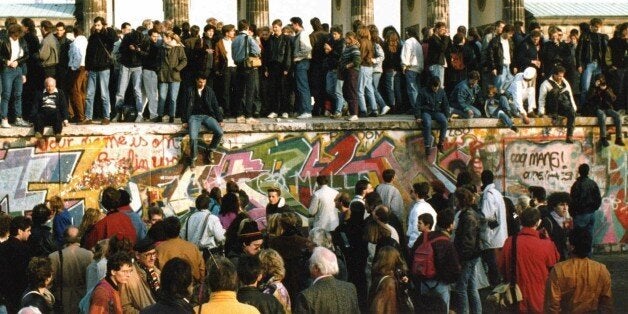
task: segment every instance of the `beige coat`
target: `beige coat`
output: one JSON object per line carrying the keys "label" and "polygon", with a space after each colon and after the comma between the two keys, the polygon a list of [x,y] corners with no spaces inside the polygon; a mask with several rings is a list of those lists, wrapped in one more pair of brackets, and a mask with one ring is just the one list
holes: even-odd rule
{"label": "beige coat", "polygon": [[195,244],[189,242],[177,237],[177,238],[170,239],[161,243],[156,247],[157,255],[157,262],[159,267],[162,268],[171,258],[178,257],[187,261],[192,266],[192,272],[195,282],[200,282],[205,275],[205,262],[200,251]]}
{"label": "beige coat", "polygon": [[[62,283],[63,287],[63,297],[64,313],[70,314],[79,313],[78,304],[81,299],[86,293],[86,269],[92,260],[93,254],[92,252],[76,245],[70,245],[62,250],[63,260],[63,279]],[[59,252],[55,251],[49,255],[52,263],[52,267],[54,275],[53,287],[52,291],[56,299],[60,300],[59,269],[60,271]]]}
{"label": "beige coat", "polygon": [[[155,303],[157,303],[148,285],[147,275],[139,265],[135,264],[134,270],[131,275],[128,282],[121,286],[120,292],[123,311],[125,313],[138,313],[146,307]],[[155,271],[159,277],[161,272],[155,266]]]}

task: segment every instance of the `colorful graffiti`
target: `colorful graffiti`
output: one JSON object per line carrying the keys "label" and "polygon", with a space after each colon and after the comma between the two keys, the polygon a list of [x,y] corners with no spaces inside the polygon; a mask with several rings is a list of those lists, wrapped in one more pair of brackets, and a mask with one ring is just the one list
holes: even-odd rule
{"label": "colorful graffiti", "polygon": [[593,143],[595,129],[577,128],[576,133],[580,140],[574,144],[565,144],[559,128],[526,128],[516,134],[506,129],[449,129],[444,153],[439,153],[435,163],[428,164],[420,132],[415,131],[311,132],[270,134],[266,133],[226,134],[219,157],[213,165],[198,166],[192,172],[183,160],[188,137],[136,133],[101,136],[65,137],[60,143],[50,140],[39,145],[22,138],[4,138],[5,148],[0,151],[0,206],[5,210],[18,215],[58,193],[65,199],[78,222],[85,207],[98,207],[99,193],[105,187],[111,185],[127,188],[133,196],[135,209],[139,210],[158,200],[169,213],[182,214],[190,207],[201,189],[224,188],[227,181],[232,180],[248,193],[252,208],[263,208],[267,202],[265,190],[270,187],[279,187],[290,206],[304,213],[315,186],[315,178],[320,174],[330,175],[332,187],[352,194],[355,181],[366,177],[376,186],[384,169],[393,168],[397,173],[396,183],[406,201],[410,204],[409,185],[418,181],[441,180],[453,192],[457,173],[464,169],[470,170],[479,184],[479,173],[486,169],[492,170],[506,195],[514,198],[525,192],[528,186],[539,185],[550,191],[568,191],[575,179],[577,166],[584,161],[592,165],[592,175],[600,186],[604,199],[596,227],[596,243],[627,243],[628,209],[626,198],[628,174],[628,154],[626,148],[614,146],[601,150]]}

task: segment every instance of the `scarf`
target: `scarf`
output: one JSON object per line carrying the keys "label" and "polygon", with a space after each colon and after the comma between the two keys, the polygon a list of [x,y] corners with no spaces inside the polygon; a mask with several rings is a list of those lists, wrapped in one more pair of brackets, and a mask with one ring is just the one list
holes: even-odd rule
{"label": "scarf", "polygon": [[561,226],[559,227],[564,228],[565,218],[557,214],[556,211],[552,211],[551,214],[552,218],[557,222],[558,226]]}
{"label": "scarf", "polygon": [[157,294],[160,288],[160,281],[159,277],[155,271],[154,272],[154,268],[148,268],[143,265],[138,263],[139,267],[145,272],[148,285],[154,298],[157,298]]}

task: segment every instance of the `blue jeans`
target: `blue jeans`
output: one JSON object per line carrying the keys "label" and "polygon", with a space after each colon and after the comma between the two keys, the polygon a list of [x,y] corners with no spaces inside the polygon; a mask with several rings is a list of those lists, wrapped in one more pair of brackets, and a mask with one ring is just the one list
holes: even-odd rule
{"label": "blue jeans", "polygon": [[592,213],[578,214],[573,216],[573,218],[574,228],[578,228],[587,230],[591,235],[592,237],[593,235],[593,230],[595,223],[595,212],[590,212]]}
{"label": "blue jeans", "polygon": [[449,313],[450,291],[449,286],[450,285],[436,280],[423,280],[420,285],[420,292],[423,296],[423,294],[427,294],[430,290],[440,294],[446,306],[447,311],[446,309],[445,313]]}
{"label": "blue jeans", "polygon": [[344,104],[344,99],[342,89],[343,85],[343,81],[338,79],[338,72],[335,70],[331,71],[328,71],[326,77],[326,92],[331,98],[333,102],[334,106],[334,113],[342,113],[342,108]]}
{"label": "blue jeans", "polygon": [[505,83],[513,78],[513,76],[511,72],[510,73],[509,65],[503,65],[501,71],[498,71],[498,73],[494,81],[495,87],[499,90],[500,90],[504,83]]}
{"label": "blue jeans", "polygon": [[401,91],[401,81],[400,72],[394,71],[388,71],[384,73],[384,79],[383,83],[384,95],[386,97],[387,103],[391,108],[396,106],[398,102],[400,103],[402,98]]}
{"label": "blue jeans", "polygon": [[601,73],[601,68],[596,60],[588,64],[584,68],[580,80],[580,106],[583,107],[586,103],[586,97],[591,83],[592,77],[600,73]]}
{"label": "blue jeans", "polygon": [[110,118],[110,106],[109,87],[110,71],[108,68],[107,70],[97,71],[88,71],[87,91],[86,96],[85,115],[87,120],[92,120],[93,116],[93,110],[94,100],[96,92],[97,84],[100,89],[102,103],[103,109],[103,118],[108,119]]}
{"label": "blue jeans", "polygon": [[142,72],[142,80],[144,92],[148,101],[148,104],[150,116],[151,119],[158,117],[158,102],[159,98],[158,93],[158,77],[156,71],[144,69]]}
{"label": "blue jeans", "polygon": [[512,103],[508,100],[508,96],[502,95],[499,100],[501,109],[502,110],[507,114],[512,117],[518,117],[522,116],[518,109],[514,103],[513,101]]}
{"label": "blue jeans", "polygon": [[359,111],[365,113],[367,112],[366,101],[370,103],[372,111],[377,111],[377,105],[373,88],[373,67],[367,66],[361,66],[360,69],[358,79],[358,99]]}
{"label": "blue jeans", "polygon": [[[164,115],[166,100],[169,99],[168,106],[168,114],[170,118],[174,118],[176,113],[176,107],[178,94],[179,92],[180,82],[176,82],[164,83],[162,81],[159,85],[159,91],[158,112],[158,116],[162,116]],[[167,98],[169,94],[170,98]]]}
{"label": "blue jeans", "polygon": [[11,96],[13,95],[15,112],[16,117],[21,118],[22,116],[22,96],[23,84],[22,79],[23,73],[21,67],[11,68],[6,65],[1,74],[1,85],[3,86],[1,94],[0,107],[0,114],[2,119],[8,118],[8,107]]}
{"label": "blue jeans", "polygon": [[405,73],[406,76],[407,90],[408,95],[411,108],[414,112],[418,112],[418,96],[420,85],[420,73],[413,71],[407,70]]}
{"label": "blue jeans", "polygon": [[129,81],[130,79],[133,85],[134,95],[138,116],[141,116],[143,107],[142,96],[142,67],[137,67],[129,68],[122,65],[119,76],[118,89],[116,97],[115,109],[118,110],[124,106],[124,100]]}
{"label": "blue jeans", "polygon": [[375,97],[377,104],[380,109],[384,108],[386,105],[386,103],[383,98],[379,91],[378,87],[379,87],[381,76],[382,78],[382,72],[373,72],[373,89]]}
{"label": "blue jeans", "polygon": [[622,134],[622,129],[621,118],[618,112],[614,110],[610,109],[606,110],[602,110],[598,109],[596,113],[600,130],[600,137],[605,139],[607,135],[606,124],[606,116],[612,117],[616,130],[616,136],[621,138]]}
{"label": "blue jeans", "polygon": [[302,114],[307,113],[311,114],[312,110],[312,104],[308,78],[308,72],[310,64],[310,60],[305,59],[301,61],[296,62],[294,75],[296,83],[296,90],[298,98],[298,102],[296,107],[297,113]]}
{"label": "blue jeans", "polygon": [[196,160],[198,152],[198,136],[201,126],[205,126],[207,129],[213,133],[212,140],[206,150],[212,151],[216,149],[220,143],[223,136],[223,131],[218,122],[215,118],[205,115],[190,115],[188,122],[190,140],[192,144],[192,152],[191,150],[192,161]]}
{"label": "blue jeans", "polygon": [[424,143],[425,147],[432,147],[434,143],[430,143],[431,139],[432,119],[436,121],[440,125],[439,139],[439,143],[443,143],[446,135],[448,124],[446,116],[440,112],[429,112],[423,111],[421,115],[422,123],[422,131],[424,139]]}
{"label": "blue jeans", "polygon": [[444,81],[445,73],[445,69],[443,65],[435,64],[429,66],[429,70],[432,76],[435,76],[439,78],[441,88],[444,88]]}
{"label": "blue jeans", "polygon": [[[467,111],[457,108],[451,107],[451,112],[456,114],[461,117],[465,119],[467,119],[471,118]],[[479,118],[481,117],[481,113],[480,110],[473,106],[468,107],[470,108],[470,109],[473,113],[473,118]]]}
{"label": "blue jeans", "polygon": [[478,290],[478,275],[476,272],[476,264],[479,262],[480,258],[478,257],[468,261],[462,262],[461,274],[456,284],[455,291],[457,303],[457,313],[465,314],[470,313],[482,314],[482,306]]}

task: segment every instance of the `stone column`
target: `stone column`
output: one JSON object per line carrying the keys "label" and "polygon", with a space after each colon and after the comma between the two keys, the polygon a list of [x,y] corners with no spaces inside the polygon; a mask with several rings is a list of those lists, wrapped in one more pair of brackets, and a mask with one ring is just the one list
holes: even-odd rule
{"label": "stone column", "polygon": [[503,0],[503,20],[507,23],[512,24],[516,21],[521,21],[525,23],[525,15],[524,0]]}
{"label": "stone column", "polygon": [[164,16],[165,19],[172,19],[174,24],[179,26],[184,22],[189,22],[189,0],[163,0],[163,4]]}
{"label": "stone column", "polygon": [[269,15],[269,0],[247,0],[246,17],[247,21],[251,24],[255,24],[257,27],[270,26]]}
{"label": "stone column", "polygon": [[373,0],[351,0],[351,23],[356,20],[361,20],[364,25],[369,25],[374,23],[374,9]]}
{"label": "stone column", "polygon": [[449,0],[428,0],[427,17],[427,26],[432,27],[438,22],[442,22],[446,23],[447,27],[449,27]]}
{"label": "stone column", "polygon": [[90,32],[91,25],[93,24],[93,19],[99,16],[106,18],[107,14],[107,0],[77,0],[76,3],[81,2],[82,10],[77,5],[77,9],[75,13],[77,20],[83,28],[86,36],[89,36]]}

